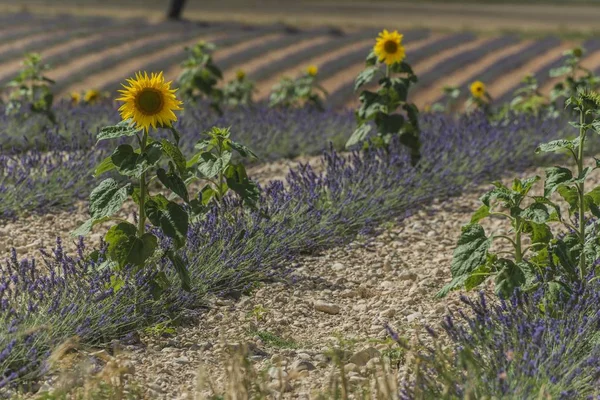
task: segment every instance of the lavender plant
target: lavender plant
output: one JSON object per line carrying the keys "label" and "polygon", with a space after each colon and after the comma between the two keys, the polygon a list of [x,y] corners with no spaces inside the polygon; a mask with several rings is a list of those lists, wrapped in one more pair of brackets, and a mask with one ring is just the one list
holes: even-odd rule
{"label": "lavender plant", "polygon": [[[552,313],[540,313],[539,306],[540,302],[553,295],[551,287],[542,286],[531,294],[515,293],[507,300],[488,299],[482,291],[477,299],[460,296],[465,309],[444,317],[442,332],[426,328],[435,346],[425,345],[420,349],[412,349],[416,360],[409,376],[403,382],[400,398],[415,400],[482,398],[521,399],[545,398],[552,399],[590,399],[599,397],[600,377],[600,317],[597,311],[597,303],[600,299],[600,287],[593,272],[586,277],[590,284],[578,283],[572,287],[573,291],[570,295],[561,295]],[[408,346],[394,331],[389,331],[403,349]],[[438,344],[443,334],[449,341],[451,345],[444,349]]]}
{"label": "lavender plant", "polygon": [[[579,121],[571,124],[579,130],[579,136],[571,140],[561,139],[542,144],[536,149],[537,153],[566,152],[571,155],[577,169],[573,171],[566,167],[557,166],[546,169],[543,196],[529,196],[530,189],[542,178],[537,176],[524,179],[515,179],[510,188],[499,182],[494,182],[495,188],[480,198],[483,204],[472,217],[470,223],[465,226],[454,253],[451,269],[453,280],[437,294],[442,297],[451,290],[463,287],[468,290],[478,286],[488,279],[494,279],[497,294],[508,298],[517,287],[526,291],[534,289],[541,283],[552,288],[554,295],[561,290],[570,291],[573,284],[584,280],[589,271],[591,261],[600,257],[600,245],[597,222],[591,218],[600,218],[600,188],[586,189],[586,179],[590,172],[600,167],[600,162],[594,167],[584,167],[584,153],[587,135],[590,130],[600,131],[600,121],[597,116],[600,105],[600,95],[589,92],[581,92],[567,100],[567,105],[579,113]],[[511,227],[511,235],[499,234],[488,236],[479,221],[490,216],[500,217],[508,221]],[[510,258],[489,251],[494,240],[506,240],[512,248]],[[568,207],[569,217],[576,216],[575,221],[562,215],[560,206],[551,199],[553,192],[558,192]],[[560,236],[554,236],[549,223],[556,223],[568,231]],[[531,243],[525,247],[523,240],[526,235]]]}
{"label": "lavender plant", "polygon": [[[413,103],[409,103],[407,97],[411,85],[417,82],[417,78],[409,64],[403,61],[405,57],[405,51],[401,42],[403,36],[396,31],[390,33],[385,29],[378,39],[373,51],[369,54],[366,60],[366,69],[357,76],[355,83],[355,90],[370,82],[378,75],[383,75],[379,81],[380,87],[376,93],[364,89],[360,96],[361,105],[356,112],[358,126],[346,144],[347,149],[365,140],[372,128],[373,121],[377,129],[377,136],[371,139],[371,143],[377,147],[387,147],[393,138],[397,136],[402,144],[408,148],[411,154],[411,162],[413,166],[417,164],[421,157],[420,150],[421,146],[419,135],[418,109]],[[377,61],[387,64],[384,75]],[[406,112],[406,117],[396,111],[399,106]],[[394,77],[394,73],[402,76]]]}
{"label": "lavender plant", "polygon": [[[178,146],[180,134],[171,124],[176,118],[174,111],[181,110],[181,103],[177,100],[169,82],[165,83],[162,73],[149,75],[140,73],[128,81],[130,85],[121,91],[122,97],[118,99],[124,103],[120,109],[123,121],[117,125],[104,128],[98,133],[98,141],[134,136],[137,140],[140,149],[135,149],[129,144],[120,144],[110,157],[104,160],[96,169],[96,176],[114,170],[124,177],[137,180],[136,188],[131,182],[123,184],[112,178],[105,179],[91,192],[89,205],[91,218],[72,234],[76,236],[85,235],[97,224],[108,221],[119,222],[108,230],[104,238],[108,245],[107,253],[112,267],[118,271],[128,266],[142,269],[158,250],[158,238],[154,233],[146,231],[146,219],[172,240],[172,247],[162,252],[161,256],[169,258],[177,271],[184,289],[190,290],[190,277],[181,257],[174,251],[185,245],[189,221],[187,209],[161,194],[150,195],[148,183],[155,178],[168,190],[185,202],[189,203],[187,188],[182,178],[186,171],[186,160]],[[138,222],[137,227],[126,220],[115,216],[130,196],[138,207]],[[158,127],[172,132],[174,140],[156,140],[149,135],[150,128]],[[159,165],[162,158],[169,158],[168,171]],[[165,279],[157,279],[156,285],[160,290],[164,289]],[[155,169],[156,176],[150,179],[148,173]]]}
{"label": "lavender plant", "polygon": [[[40,55],[35,53],[30,53],[25,55],[25,59],[22,63],[22,68],[18,75],[8,83],[5,89],[9,91],[7,104],[4,111],[9,115],[13,115],[25,109],[33,113],[38,113],[46,116],[52,123],[56,124],[56,118],[52,108],[54,96],[49,86],[55,82],[44,74],[51,67],[47,64],[44,64]],[[29,113],[25,113],[21,116],[27,117]]]}
{"label": "lavender plant", "polygon": [[321,94],[327,96],[326,90],[317,83],[318,66],[309,66],[304,74],[295,79],[284,77],[273,87],[269,99],[269,107],[279,107],[288,108],[304,106],[313,107],[321,111],[325,110]]}

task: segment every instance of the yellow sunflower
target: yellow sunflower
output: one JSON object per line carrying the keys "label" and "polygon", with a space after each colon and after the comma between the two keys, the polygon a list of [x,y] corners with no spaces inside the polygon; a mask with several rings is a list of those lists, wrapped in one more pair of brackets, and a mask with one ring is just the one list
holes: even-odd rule
{"label": "yellow sunflower", "polygon": [[241,81],[242,80],[245,78],[246,74],[243,70],[238,70],[236,73],[236,75],[237,79]]}
{"label": "yellow sunflower", "polygon": [[405,57],[405,50],[403,45],[402,47],[402,41],[403,35],[398,33],[397,31],[389,32],[387,30],[383,30],[378,37],[374,48],[374,52],[377,56],[380,62],[385,62],[385,64],[390,65],[403,61]]}
{"label": "yellow sunflower", "polygon": [[315,76],[318,74],[318,67],[316,65],[312,65],[307,68],[307,74],[314,77]]}
{"label": "yellow sunflower", "polygon": [[479,81],[474,81],[470,86],[470,91],[473,97],[480,99],[483,98],[486,92],[485,84],[483,82]]}
{"label": "yellow sunflower", "polygon": [[94,89],[91,89],[86,91],[84,97],[84,101],[87,103],[93,103],[97,101],[100,97],[100,93],[98,90]]}
{"label": "yellow sunflower", "polygon": [[175,95],[176,89],[170,89],[171,82],[165,82],[163,72],[157,74],[152,73],[150,78],[146,72],[142,73],[140,72],[136,74],[135,79],[127,79],[129,86],[123,85],[124,89],[118,91],[123,95],[116,100],[124,103],[119,109],[123,120],[132,119],[137,126],[143,128],[147,131],[151,127],[162,126],[171,127],[173,121],[178,120],[173,111],[181,110],[182,102],[177,99]]}
{"label": "yellow sunflower", "polygon": [[71,102],[74,104],[78,104],[81,100],[81,94],[78,92],[71,92],[70,94]]}

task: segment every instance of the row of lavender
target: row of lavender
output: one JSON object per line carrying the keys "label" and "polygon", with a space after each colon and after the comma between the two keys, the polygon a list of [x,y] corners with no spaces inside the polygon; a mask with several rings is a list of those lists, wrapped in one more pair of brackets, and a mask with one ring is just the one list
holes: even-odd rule
{"label": "row of lavender", "polygon": [[[96,162],[109,153],[104,143],[95,146],[98,127],[118,122],[119,117],[112,104],[108,102],[102,104],[74,106],[64,103],[56,108],[58,123],[55,127],[44,116],[34,115],[24,120],[18,117],[0,116],[0,195],[3,199],[0,208],[0,219],[15,217],[25,212],[40,213],[71,206],[74,199],[86,199],[96,182],[91,176]],[[318,154],[331,142],[337,150],[341,148],[354,128],[354,120],[350,113],[339,114],[305,109],[240,108],[231,110],[220,116],[204,107],[187,110],[176,127],[183,133],[182,144],[184,152],[191,153],[200,133],[214,126],[231,127],[235,139],[245,143],[252,143],[257,155],[264,161],[295,157],[304,154]]]}
{"label": "row of lavender", "polygon": [[[326,151],[322,158],[325,174],[316,174],[309,165],[301,165],[289,174],[287,187],[281,182],[273,182],[261,190],[260,210],[244,212],[232,198],[210,211],[204,220],[190,226],[186,246],[181,252],[191,274],[192,292],[184,292],[174,285],[157,301],[152,295],[153,274],[164,271],[174,279],[175,273],[165,259],[136,276],[122,276],[124,286],[116,293],[108,288],[115,271],[97,270],[102,257],[91,259],[82,242],[78,255],[64,255],[59,242],[54,254],[46,254],[41,263],[30,260],[19,261],[16,254],[1,268],[0,285],[0,385],[4,390],[33,381],[47,367],[46,360],[53,347],[74,336],[86,344],[106,344],[116,338],[128,340],[137,329],[196,310],[206,294],[231,295],[245,290],[256,281],[285,276],[290,270],[294,258],[300,254],[347,242],[359,234],[373,234],[382,222],[405,217],[435,197],[442,198],[460,193],[473,184],[505,172],[507,168],[524,168],[534,163],[532,153],[537,144],[563,131],[565,123],[556,119],[539,119],[523,116],[508,119],[501,123],[491,123],[483,115],[476,114],[456,119],[441,115],[427,115],[422,118],[423,159],[417,168],[411,167],[410,157],[398,143],[393,142],[387,151],[372,151],[344,157],[332,150]],[[301,116],[294,113],[284,120]],[[221,218],[224,212],[233,218]],[[252,143],[261,143],[254,137]]]}

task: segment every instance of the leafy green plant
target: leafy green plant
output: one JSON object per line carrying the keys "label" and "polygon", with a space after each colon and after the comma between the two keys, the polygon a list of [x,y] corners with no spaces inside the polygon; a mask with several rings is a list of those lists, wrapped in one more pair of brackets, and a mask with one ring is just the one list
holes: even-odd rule
{"label": "leafy green plant", "polygon": [[223,97],[226,104],[230,106],[247,105],[251,105],[253,101],[252,97],[255,90],[255,85],[253,81],[248,80],[244,71],[240,70],[236,72],[236,78],[226,84],[223,88]]}
{"label": "leafy green plant", "polygon": [[[188,191],[183,179],[186,173],[186,160],[178,147],[180,135],[170,122],[176,118],[172,111],[180,109],[179,103],[161,73],[150,77],[139,74],[136,78],[137,82],[129,80],[132,86],[123,91],[124,96],[118,100],[126,102],[120,109],[124,120],[118,124],[101,129],[97,136],[98,141],[129,137],[134,137],[140,147],[136,148],[129,144],[122,144],[96,168],[94,175],[98,176],[114,170],[124,178],[118,181],[113,178],[104,179],[90,194],[89,209],[92,217],[72,233],[77,236],[87,235],[98,223],[113,221],[118,222],[108,230],[104,238],[107,244],[107,265],[118,271],[128,266],[137,269],[144,268],[153,257],[167,257],[177,272],[184,290],[190,290],[190,278],[186,266],[176,251],[185,245],[189,222],[187,208],[159,193],[152,195],[149,191],[149,183],[156,181],[186,204],[190,204]],[[132,199],[137,207],[138,222],[137,226],[116,215],[128,199]],[[145,229],[148,220],[167,237],[171,239],[171,248],[160,251],[157,235]],[[159,122],[158,129],[165,129],[172,134],[174,140],[153,138],[149,136],[150,126],[154,127]],[[159,294],[169,283],[164,271],[158,271],[154,290]],[[122,281],[115,275],[114,288],[118,289]],[[168,169],[164,169],[164,160],[168,160]]]}
{"label": "leafy green plant", "polygon": [[318,69],[314,66],[310,66],[304,74],[295,79],[284,77],[273,87],[270,95],[269,102],[269,107],[297,107],[305,105],[313,106],[319,110],[324,110],[323,98],[320,95],[327,96],[327,91],[320,85],[317,82]]}
{"label": "leafy green plant", "polygon": [[212,55],[216,48],[214,44],[203,41],[199,41],[194,47],[185,47],[189,57],[181,64],[182,71],[177,80],[178,85],[185,100],[195,102],[202,99],[208,99],[211,103],[211,107],[221,113],[220,105],[223,100],[223,91],[217,87],[218,82],[223,79],[222,73],[218,66],[214,63]]}
{"label": "leafy green plant", "polygon": [[244,164],[233,160],[234,152],[243,159],[256,159],[257,157],[252,151],[245,146],[232,140],[230,136],[230,129],[214,128],[204,134],[208,137],[198,142],[194,147],[199,151],[187,162],[188,172],[185,179],[186,185],[197,180],[206,182],[197,199],[191,200],[190,205],[195,216],[202,215],[210,201],[221,202],[230,189],[239,196],[243,204],[251,208],[256,208],[260,196],[260,192],[256,183],[249,179]]}
{"label": "leafy green plant", "polygon": [[540,93],[537,79],[532,74],[528,74],[522,79],[523,86],[516,90],[514,94],[515,96],[509,104],[509,109],[518,113],[530,114],[538,117],[544,110],[548,108],[548,99]]}
{"label": "leafy green plant", "polygon": [[456,105],[461,94],[460,90],[458,87],[447,85],[442,88],[444,99],[440,102],[434,103],[430,108],[430,112],[449,112],[453,110]]}
{"label": "leafy green plant", "polygon": [[[576,166],[575,172],[566,167],[556,166],[546,169],[543,196],[529,196],[530,189],[542,178],[537,176],[525,179],[515,179],[510,188],[499,182],[494,183],[495,187],[480,198],[483,204],[472,217],[470,223],[465,226],[454,253],[451,269],[453,280],[437,294],[443,296],[453,289],[464,287],[469,290],[478,286],[488,279],[494,279],[497,294],[503,297],[509,297],[517,287],[525,291],[536,289],[540,283],[548,285],[550,294],[554,296],[563,291],[569,292],[572,283],[584,281],[588,275],[590,262],[600,257],[600,243],[598,234],[600,213],[600,186],[590,190],[586,189],[586,178],[594,170],[600,168],[600,159],[594,167],[584,165],[584,151],[588,131],[593,130],[600,133],[600,120],[597,116],[600,105],[600,95],[589,92],[581,92],[567,100],[567,105],[579,113],[579,121],[571,124],[579,130],[579,135],[572,140],[562,139],[539,145],[537,153],[566,152],[571,156]],[[509,221],[511,228],[510,235],[500,234],[488,236],[480,224],[481,220],[488,217],[499,217]],[[495,240],[503,240],[509,243],[511,251],[494,253],[489,250]],[[568,207],[568,217],[563,214],[559,205],[550,198],[556,191]],[[551,222],[566,230],[562,233],[554,235],[550,227]],[[528,244],[523,240],[529,238]]]}
{"label": "leafy green plant", "polygon": [[[56,118],[52,108],[54,96],[49,86],[55,83],[52,79],[48,78],[45,74],[51,67],[47,64],[43,63],[40,55],[36,53],[30,53],[25,55],[21,70],[17,76],[7,84],[6,88],[9,92],[8,97],[8,101],[5,109],[6,115],[12,115],[17,114],[27,108],[33,113],[37,113],[45,115],[52,123],[56,124]],[[28,116],[27,111],[22,115]]]}
{"label": "leafy green plant", "polygon": [[[346,147],[351,147],[365,140],[375,124],[377,135],[371,138],[371,145],[387,148],[394,137],[398,136],[401,143],[410,150],[412,164],[416,165],[421,157],[420,151],[421,145],[419,137],[420,130],[418,119],[419,110],[415,104],[408,101],[408,93],[411,86],[418,81],[409,64],[403,61],[394,61],[386,64],[385,73],[378,61],[378,56],[373,50],[366,59],[366,68],[357,77],[355,83],[355,91],[379,77],[379,89],[375,92],[363,90],[359,97],[361,105],[356,112],[357,128],[347,142]],[[404,114],[397,112],[399,108],[403,110]],[[369,145],[365,141],[365,148]]]}
{"label": "leafy green plant", "polygon": [[581,61],[585,53],[584,48],[578,47],[564,52],[565,60],[565,64],[550,71],[550,76],[554,78],[561,77],[564,79],[556,84],[550,92],[550,101],[554,104],[561,99],[567,99],[577,95],[579,90],[587,89],[591,90],[595,90],[600,83],[600,78],[596,76],[592,71],[582,66]]}

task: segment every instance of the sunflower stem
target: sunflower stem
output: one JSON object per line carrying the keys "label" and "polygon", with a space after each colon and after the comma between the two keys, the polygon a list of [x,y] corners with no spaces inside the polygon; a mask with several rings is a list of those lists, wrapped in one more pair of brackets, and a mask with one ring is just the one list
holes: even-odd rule
{"label": "sunflower stem", "polygon": [[[585,246],[585,217],[584,213],[585,207],[585,189],[584,180],[582,180],[577,186],[579,198],[579,236],[581,249],[581,253],[579,261],[580,278],[583,283],[586,273],[586,260],[584,248]],[[580,141],[578,151],[578,155],[576,159],[577,163],[578,177],[582,177],[583,171],[584,143],[585,142],[586,130],[584,126],[584,110],[583,105],[581,105],[580,116]]]}
{"label": "sunflower stem", "polygon": [[[146,189],[146,174],[147,173],[143,172],[140,177],[140,196],[138,230],[138,236],[141,237],[145,232],[145,224],[146,216],[145,211]],[[140,154],[144,153],[146,148],[148,136],[148,131],[146,128],[144,131],[143,137],[140,143]]]}

